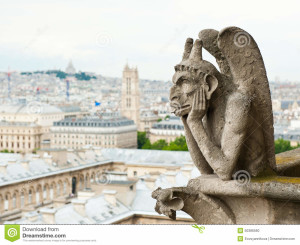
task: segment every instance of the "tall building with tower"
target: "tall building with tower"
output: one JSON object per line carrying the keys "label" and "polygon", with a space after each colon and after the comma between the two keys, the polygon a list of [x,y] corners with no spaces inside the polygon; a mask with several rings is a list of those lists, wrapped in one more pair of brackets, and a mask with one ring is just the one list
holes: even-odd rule
{"label": "tall building with tower", "polygon": [[140,120],[140,101],[139,80],[138,72],[137,68],[131,68],[126,64],[123,71],[122,84],[122,97],[121,108],[122,116],[126,117],[134,121],[138,128],[139,128]]}

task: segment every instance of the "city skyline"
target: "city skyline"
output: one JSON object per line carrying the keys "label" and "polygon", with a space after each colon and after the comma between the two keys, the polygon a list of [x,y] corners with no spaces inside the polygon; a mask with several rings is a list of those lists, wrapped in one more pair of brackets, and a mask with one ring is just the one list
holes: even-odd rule
{"label": "city skyline", "polygon": [[[2,35],[0,42],[0,48],[2,56],[0,63],[0,71],[4,72],[8,70],[25,71],[56,69],[64,70],[68,62],[72,60],[77,70],[95,72],[104,76],[121,77],[121,71],[128,59],[129,64],[138,66],[141,78],[160,80],[171,80],[173,73],[173,66],[180,62],[180,56],[186,37],[196,38],[199,31],[205,28],[212,28],[219,30],[227,26],[235,25],[247,30],[255,37],[263,56],[269,80],[274,80],[276,76],[281,80],[300,81],[298,70],[299,67],[297,57],[300,51],[300,35],[294,31],[298,26],[300,18],[297,14],[297,1],[292,1],[282,6],[276,3],[269,1],[264,2],[254,1],[248,4],[242,4],[238,1],[217,2],[177,1],[152,2],[146,5],[137,1],[131,1],[124,3],[120,1],[104,2],[89,1],[89,5],[75,1],[67,1],[63,3],[56,1],[41,4],[37,1],[32,0],[25,3],[17,1],[2,4],[2,14],[0,19],[3,24],[0,28]],[[204,58],[212,61],[211,57],[205,52]],[[235,8],[224,10],[229,3]],[[255,13],[256,20],[249,21]]]}

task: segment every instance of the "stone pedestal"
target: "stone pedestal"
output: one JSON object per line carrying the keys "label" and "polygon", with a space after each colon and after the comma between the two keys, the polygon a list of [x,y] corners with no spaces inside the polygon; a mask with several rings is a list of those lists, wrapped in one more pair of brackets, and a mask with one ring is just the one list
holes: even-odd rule
{"label": "stone pedestal", "polygon": [[224,181],[220,180],[216,175],[206,175],[190,180],[187,187],[172,188],[163,190],[160,188],[153,192],[153,197],[157,199],[156,211],[166,215],[173,219],[176,219],[176,210],[182,210],[190,215],[198,224],[300,224],[300,178],[288,177],[272,176],[261,178],[254,178],[245,183],[240,183],[236,180]]}

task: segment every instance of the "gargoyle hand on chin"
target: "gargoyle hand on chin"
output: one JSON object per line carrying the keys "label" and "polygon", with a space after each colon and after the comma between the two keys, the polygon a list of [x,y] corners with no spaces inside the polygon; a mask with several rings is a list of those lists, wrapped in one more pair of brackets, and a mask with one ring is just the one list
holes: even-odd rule
{"label": "gargoyle hand on chin", "polygon": [[202,122],[202,119],[205,115],[207,111],[207,103],[205,95],[205,91],[203,87],[202,87],[195,93],[191,110],[188,115],[186,120],[188,125],[189,125],[193,122]]}

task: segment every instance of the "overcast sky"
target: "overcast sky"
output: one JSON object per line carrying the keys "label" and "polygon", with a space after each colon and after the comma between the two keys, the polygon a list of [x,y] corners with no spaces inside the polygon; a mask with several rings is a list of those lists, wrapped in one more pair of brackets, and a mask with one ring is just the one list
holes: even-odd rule
{"label": "overcast sky", "polygon": [[[234,25],[242,28],[250,33],[255,39],[259,46],[265,62],[269,79],[273,81],[276,75],[282,80],[300,81],[300,7],[299,0],[271,1],[255,0],[243,1],[225,0],[221,1],[209,0],[194,0],[174,1],[154,0],[148,1],[136,0],[110,1],[96,0],[67,1],[59,0],[43,1],[39,0],[7,1],[0,0],[0,71],[14,70],[21,71],[28,71],[46,69],[64,69],[71,58],[76,70],[91,71],[104,75],[120,77],[123,67],[127,59],[130,65],[138,66],[140,78],[164,80],[171,80],[174,65],[180,62],[186,37],[197,38],[198,32],[203,29],[210,28],[220,30],[225,27]],[[208,54],[204,54],[205,59],[211,60]]]}

